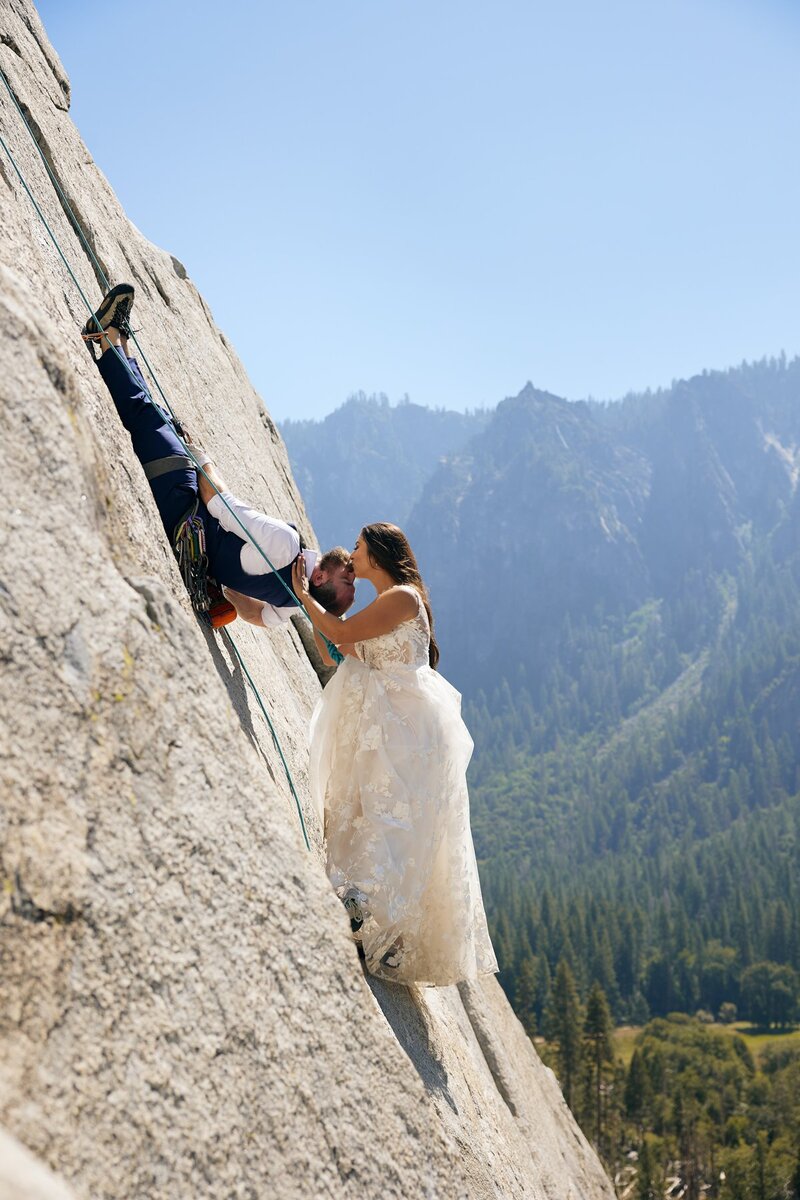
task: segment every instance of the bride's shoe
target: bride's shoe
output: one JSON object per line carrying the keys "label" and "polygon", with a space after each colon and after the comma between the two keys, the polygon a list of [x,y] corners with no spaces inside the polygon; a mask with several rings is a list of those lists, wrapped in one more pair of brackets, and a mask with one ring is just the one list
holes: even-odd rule
{"label": "bride's shoe", "polygon": [[368,913],[366,896],[357,887],[349,887],[341,898],[350,920],[351,930],[356,940],[360,942],[360,933],[364,920]]}

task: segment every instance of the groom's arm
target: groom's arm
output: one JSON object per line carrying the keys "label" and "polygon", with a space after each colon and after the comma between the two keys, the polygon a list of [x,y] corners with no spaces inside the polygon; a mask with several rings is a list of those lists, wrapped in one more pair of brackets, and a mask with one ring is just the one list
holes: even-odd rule
{"label": "groom's arm", "polygon": [[[253,508],[228,491],[227,486],[210,457],[198,446],[191,445],[201,469],[198,473],[198,485],[201,499],[226,532],[230,532],[242,539],[241,566],[247,574],[258,575],[267,573],[274,568],[279,569],[291,563],[300,550],[300,537],[296,530],[285,522],[267,515]],[[250,618],[239,612],[240,616],[254,624],[265,624]],[[260,553],[258,547],[265,552]]]}
{"label": "groom's arm", "polygon": [[207,505],[209,513],[217,519],[224,530],[235,534],[243,541],[240,560],[244,572],[251,575],[261,575],[290,564],[300,551],[300,537],[296,530],[280,519],[271,517],[254,509],[229,492],[225,491],[212,496]]}
{"label": "groom's arm", "polygon": [[226,597],[235,608],[239,617],[247,622],[262,628],[266,627],[262,617],[264,602],[238,592],[226,586],[223,590]]}

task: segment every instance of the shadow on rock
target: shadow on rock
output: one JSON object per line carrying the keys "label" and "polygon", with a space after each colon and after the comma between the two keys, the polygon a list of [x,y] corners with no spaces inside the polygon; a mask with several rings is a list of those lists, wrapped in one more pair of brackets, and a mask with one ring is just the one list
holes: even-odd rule
{"label": "shadow on rock", "polygon": [[[228,694],[243,731],[256,749],[274,781],[274,773],[261,744],[261,740],[253,724],[248,698],[248,686],[244,674],[228,639],[218,637],[215,632],[206,626],[201,627],[215,668]],[[271,738],[269,730],[264,722],[262,733]]]}
{"label": "shadow on rock", "polygon": [[382,982],[374,977],[364,968],[366,979],[384,1016],[421,1079],[428,1092],[442,1097],[455,1114],[459,1111],[449,1089],[447,1073],[431,1041],[429,1029],[415,990]]}

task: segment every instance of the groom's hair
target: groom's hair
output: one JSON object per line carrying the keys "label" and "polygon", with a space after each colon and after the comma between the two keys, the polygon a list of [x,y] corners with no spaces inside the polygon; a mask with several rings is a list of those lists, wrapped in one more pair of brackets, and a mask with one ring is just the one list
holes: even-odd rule
{"label": "groom's hair", "polygon": [[[329,581],[316,585],[309,581],[309,591],[314,599],[333,615],[341,617],[353,603],[340,595],[335,584]],[[340,546],[328,550],[315,566],[325,571],[334,570],[338,566],[347,566],[350,561],[350,553],[344,548]]]}
{"label": "groom's hair", "polygon": [[336,546],[327,551],[319,560],[316,566],[324,570],[330,570],[338,566],[347,566],[350,562],[351,557],[350,552],[341,546]]}

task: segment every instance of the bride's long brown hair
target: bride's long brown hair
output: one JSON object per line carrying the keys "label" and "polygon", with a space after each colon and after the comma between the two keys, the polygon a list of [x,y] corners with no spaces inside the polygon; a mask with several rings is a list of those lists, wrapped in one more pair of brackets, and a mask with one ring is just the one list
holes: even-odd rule
{"label": "bride's long brown hair", "polygon": [[426,610],[430,627],[429,661],[431,667],[436,668],[440,655],[433,629],[433,618],[426,587],[422,579],[415,556],[403,531],[394,524],[379,522],[364,527],[361,533],[371,560],[378,567],[386,571],[396,583],[413,586],[418,592]]}

